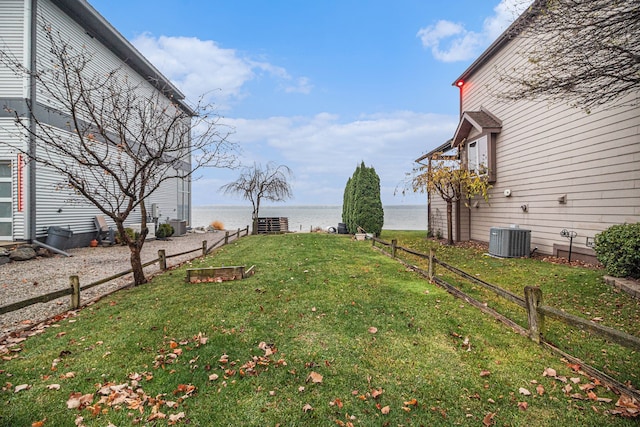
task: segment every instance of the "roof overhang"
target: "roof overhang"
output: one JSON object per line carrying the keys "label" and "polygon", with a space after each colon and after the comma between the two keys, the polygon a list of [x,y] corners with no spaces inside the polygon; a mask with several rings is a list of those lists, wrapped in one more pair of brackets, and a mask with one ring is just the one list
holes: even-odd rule
{"label": "roof overhang", "polygon": [[450,151],[454,148],[452,145],[452,139],[450,139],[444,143],[436,148],[418,158],[413,161],[417,163],[420,163],[426,159],[431,158],[435,155],[439,155]]}
{"label": "roof overhang", "polygon": [[458,82],[464,82],[481,67],[510,41],[522,32],[526,28],[530,25],[531,21],[543,10],[546,5],[546,0],[534,0],[530,6],[486,49],[451,85],[458,87]]}
{"label": "roof overhang", "polygon": [[173,84],[103,17],[85,0],[50,0],[59,8],[79,25],[84,28],[87,33],[99,41],[152,85],[179,104],[184,111],[192,115],[196,115],[195,111],[186,103],[184,94]]}
{"label": "roof overhang", "polygon": [[485,110],[478,111],[466,111],[463,113],[451,143],[452,147],[456,147],[462,144],[470,134],[473,129],[477,130],[480,134],[496,133],[500,133],[502,126],[501,121]]}

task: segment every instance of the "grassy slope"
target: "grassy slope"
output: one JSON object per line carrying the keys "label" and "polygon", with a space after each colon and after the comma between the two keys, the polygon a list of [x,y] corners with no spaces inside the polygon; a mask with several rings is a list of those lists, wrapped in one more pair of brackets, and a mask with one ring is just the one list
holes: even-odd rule
{"label": "grassy slope", "polygon": [[[72,392],[95,393],[101,383],[131,383],[130,373],[144,373],[149,379],[139,380],[145,395],[178,402],[175,408],[160,407],[165,414],[186,414],[177,424],[189,421],[191,425],[333,425],[350,422],[356,425],[478,425],[490,413],[497,425],[635,425],[631,421],[603,414],[614,404],[570,399],[561,391],[565,384],[541,375],[548,366],[568,377],[581,377],[557,358],[371,249],[369,242],[355,242],[341,236],[294,234],[290,235],[248,237],[225,248],[195,265],[256,265],[256,276],[242,281],[219,283],[185,284],[183,270],[172,271],[139,288],[115,294],[81,311],[76,318],[65,320],[43,334],[25,341],[18,358],[0,363],[6,381],[14,384],[1,392],[0,425],[17,426],[44,420],[44,425],[72,425],[79,414],[87,425],[131,425],[138,417],[144,421],[152,414],[148,404],[143,410],[101,405],[94,416],[89,409],[67,409],[66,402]],[[255,356],[261,356],[258,375],[240,375],[240,367]],[[182,352],[174,362],[154,367],[156,361],[177,350]],[[180,402],[182,383],[196,386],[196,391]],[[261,342],[271,344],[277,353],[266,358]],[[209,339],[203,346],[192,338],[201,332]],[[307,381],[312,371],[323,376],[322,382]],[[28,384],[30,389],[14,393],[15,385]],[[618,398],[599,387],[598,396]],[[525,397],[518,389],[527,388],[533,394]],[[49,384],[60,384],[60,390],[47,390]],[[544,386],[544,395],[536,394],[536,385]],[[518,402],[527,402],[528,410],[519,409]],[[74,375],[68,379],[60,376],[71,371]],[[157,421],[157,425],[167,425],[168,419]],[[226,353],[229,363],[219,362]],[[54,372],[51,364],[59,358]]]}

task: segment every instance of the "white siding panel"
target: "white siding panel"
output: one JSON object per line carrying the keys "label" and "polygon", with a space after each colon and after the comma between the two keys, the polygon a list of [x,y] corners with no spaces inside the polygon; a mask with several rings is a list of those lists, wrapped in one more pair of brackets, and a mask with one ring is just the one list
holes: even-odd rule
{"label": "white siding panel", "polygon": [[[27,45],[26,32],[28,28],[27,21],[27,15],[29,11],[25,8],[27,3],[23,0],[1,0],[0,6],[0,49],[6,53],[14,60],[24,65],[28,65]],[[8,97],[15,98],[23,97],[26,90],[26,81],[21,76],[17,75],[7,66],[0,64],[0,96],[4,98]]]}
{"label": "white siding panel", "polygon": [[152,194],[146,205],[149,215],[151,212],[151,204],[155,203],[159,205],[162,216],[160,218],[160,223],[166,222],[171,219],[176,219],[178,210],[177,208],[178,194],[178,187],[176,179],[171,179],[163,182],[157,191]]}

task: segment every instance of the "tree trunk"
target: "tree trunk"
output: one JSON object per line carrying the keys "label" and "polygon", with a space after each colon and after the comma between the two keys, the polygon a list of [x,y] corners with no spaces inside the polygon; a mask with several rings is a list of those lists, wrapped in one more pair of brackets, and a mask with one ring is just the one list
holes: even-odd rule
{"label": "tree trunk", "polygon": [[136,286],[147,282],[146,278],[144,274],[141,258],[141,252],[137,243],[135,241],[128,245],[131,252],[130,258],[134,279],[134,285]]}
{"label": "tree trunk", "polygon": [[130,263],[134,278],[134,285],[136,286],[147,282],[143,269],[141,257],[141,251],[144,241],[144,236],[140,236],[132,238],[125,232],[124,221],[119,218],[115,220],[117,229],[121,239],[128,247],[130,251]]}
{"label": "tree trunk", "polygon": [[452,208],[453,204],[452,201],[447,201],[447,243],[450,245],[454,245],[453,236],[453,227]]}

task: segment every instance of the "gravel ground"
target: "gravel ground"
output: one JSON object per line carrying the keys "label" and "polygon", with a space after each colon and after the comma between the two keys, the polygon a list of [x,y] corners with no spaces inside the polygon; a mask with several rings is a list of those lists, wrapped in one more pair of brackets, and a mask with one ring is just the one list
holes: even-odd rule
{"label": "gravel ground", "polygon": [[[73,257],[58,255],[48,258],[39,258],[27,261],[14,262],[0,266],[0,307],[9,304],[68,288],[70,284],[69,278],[72,274],[80,276],[80,287],[130,268],[129,249],[124,246],[105,246],[94,248],[79,248],[67,250]],[[152,240],[145,242],[142,251],[142,263],[158,258],[158,250],[163,248],[168,256],[197,248],[201,250],[167,260],[167,267],[175,266],[201,255],[202,241],[206,240],[209,246],[224,237],[224,232],[191,233],[166,240]],[[37,324],[69,309],[70,296],[66,296],[46,303],[40,303],[0,316],[0,337],[5,336],[9,333]],[[81,305],[132,283],[132,273],[98,286],[81,292]],[[145,273],[147,277],[159,271],[159,264],[155,263],[145,268]]]}

